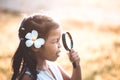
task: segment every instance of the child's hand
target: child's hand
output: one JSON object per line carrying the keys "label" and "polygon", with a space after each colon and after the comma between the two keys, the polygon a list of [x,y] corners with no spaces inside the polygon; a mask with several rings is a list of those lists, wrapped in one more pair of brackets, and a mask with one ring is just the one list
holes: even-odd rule
{"label": "child's hand", "polygon": [[72,50],[68,53],[70,61],[73,62],[77,63],[76,64],[76,66],[78,66],[80,61],[80,58],[78,54],[75,50],[71,49]]}

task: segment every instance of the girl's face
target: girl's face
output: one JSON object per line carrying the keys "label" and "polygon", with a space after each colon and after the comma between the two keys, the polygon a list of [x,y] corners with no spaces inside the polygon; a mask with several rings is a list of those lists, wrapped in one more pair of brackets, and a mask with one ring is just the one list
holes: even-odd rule
{"label": "girl's face", "polygon": [[62,28],[58,28],[56,29],[52,29],[49,34],[47,39],[44,45],[41,49],[41,53],[39,53],[42,58],[46,60],[54,61],[58,58],[61,51],[60,50],[61,47],[60,42],[61,32],[62,34],[61,29]]}

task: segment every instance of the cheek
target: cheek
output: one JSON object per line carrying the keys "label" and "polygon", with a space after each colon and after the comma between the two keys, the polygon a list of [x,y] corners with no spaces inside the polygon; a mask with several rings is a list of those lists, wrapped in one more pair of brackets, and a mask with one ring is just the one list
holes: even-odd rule
{"label": "cheek", "polygon": [[57,49],[57,44],[52,44],[48,47],[51,49],[55,49],[53,50]]}
{"label": "cheek", "polygon": [[47,52],[56,52],[57,48],[57,44],[50,44],[46,46],[45,47]]}

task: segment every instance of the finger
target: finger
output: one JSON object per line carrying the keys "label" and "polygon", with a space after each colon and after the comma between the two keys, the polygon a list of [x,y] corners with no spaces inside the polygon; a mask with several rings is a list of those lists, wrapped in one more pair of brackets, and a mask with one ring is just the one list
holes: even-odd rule
{"label": "finger", "polygon": [[72,49],[71,49],[69,53],[72,54],[76,53],[76,51]]}
{"label": "finger", "polygon": [[79,62],[80,61],[80,57],[76,56],[78,57],[74,58],[75,63],[76,62]]}
{"label": "finger", "polygon": [[76,50],[72,49],[71,48],[70,53],[74,53],[75,51]]}
{"label": "finger", "polygon": [[73,53],[71,57],[71,58],[73,61],[77,61],[78,60],[79,62],[80,58],[77,52],[75,53]]}
{"label": "finger", "polygon": [[79,56],[75,56],[77,57],[71,58],[71,59],[76,62],[76,61],[80,61],[80,57]]}
{"label": "finger", "polygon": [[78,56],[79,56],[77,52],[74,52],[73,54],[72,52],[70,56],[74,58]]}
{"label": "finger", "polygon": [[74,57],[72,55],[68,54],[69,58],[71,62],[74,62]]}
{"label": "finger", "polygon": [[76,55],[74,56],[78,55],[78,52],[75,52],[71,53],[71,56],[73,56]]}

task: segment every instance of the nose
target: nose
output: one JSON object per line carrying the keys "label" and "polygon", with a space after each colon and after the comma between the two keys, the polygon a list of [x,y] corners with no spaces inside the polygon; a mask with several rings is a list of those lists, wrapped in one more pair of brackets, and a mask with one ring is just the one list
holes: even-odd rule
{"label": "nose", "polygon": [[61,45],[59,41],[58,46],[58,48],[61,48]]}

